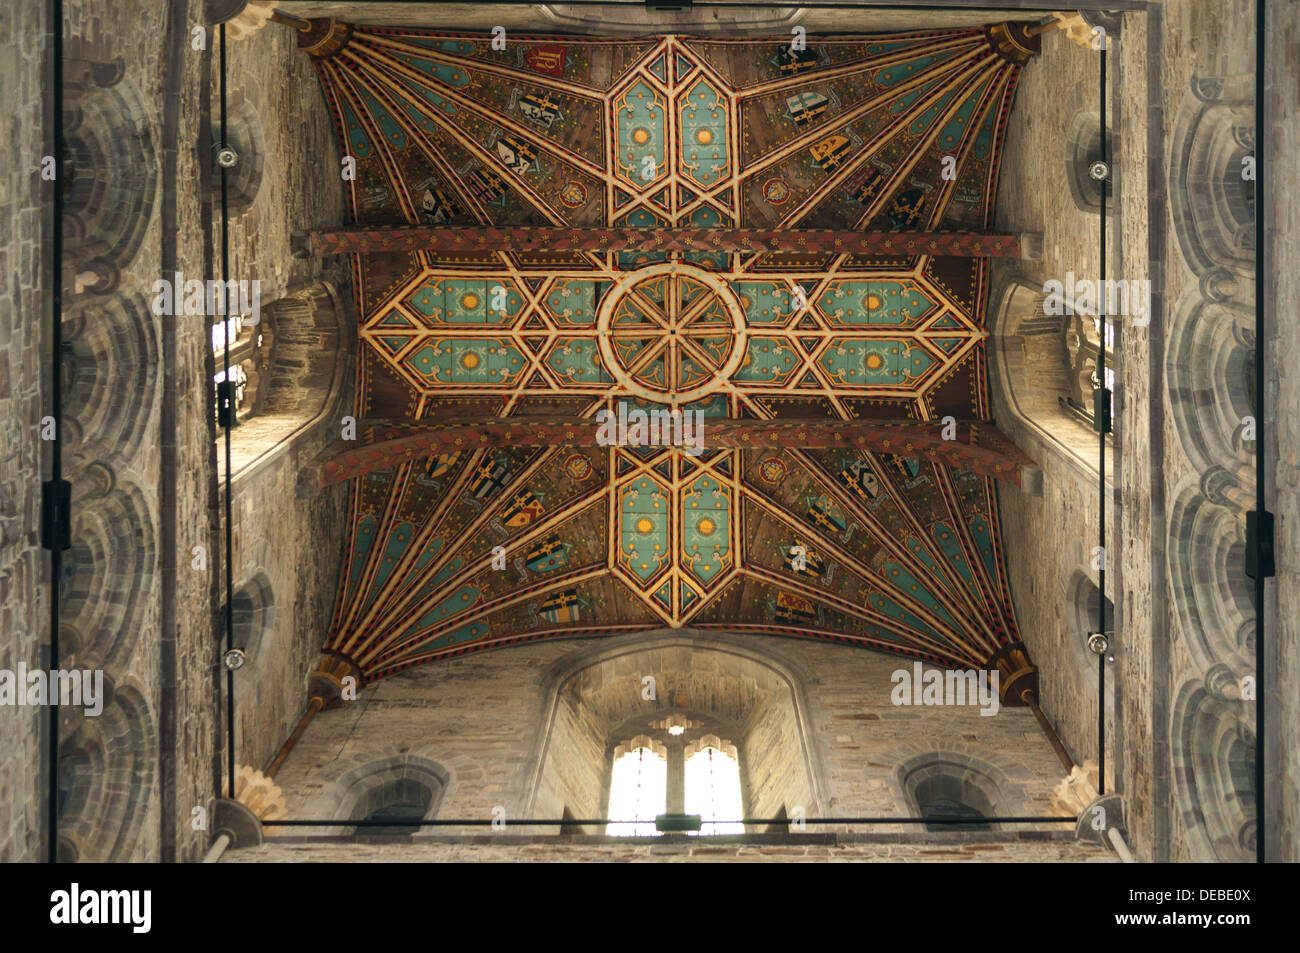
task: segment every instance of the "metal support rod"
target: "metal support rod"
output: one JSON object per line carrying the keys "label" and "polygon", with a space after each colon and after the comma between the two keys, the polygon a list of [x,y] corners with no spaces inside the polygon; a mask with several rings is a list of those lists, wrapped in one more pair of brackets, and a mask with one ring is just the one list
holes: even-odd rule
{"label": "metal support rod", "polygon": [[[268,778],[272,778],[283,764],[294,747],[314,717],[323,708],[323,699],[318,696],[314,696],[309,699],[306,709],[292,732],[279,751],[268,765],[264,772]],[[232,785],[230,796],[234,797]]]}
{"label": "metal support rod", "polygon": [[1067,774],[1073,771],[1075,765],[1062,741],[1049,722],[1040,707],[1034,693],[1026,692],[1023,697],[1033,713],[1041,729],[1066,770]]}
{"label": "metal support rod", "polygon": [[271,13],[270,19],[274,22],[289,26],[300,32],[309,32],[312,27],[310,21],[284,14],[277,11]]}
{"label": "metal support rod", "polygon": [[230,834],[222,833],[216,840],[202,859],[202,863],[215,863],[224,852],[231,842]]}

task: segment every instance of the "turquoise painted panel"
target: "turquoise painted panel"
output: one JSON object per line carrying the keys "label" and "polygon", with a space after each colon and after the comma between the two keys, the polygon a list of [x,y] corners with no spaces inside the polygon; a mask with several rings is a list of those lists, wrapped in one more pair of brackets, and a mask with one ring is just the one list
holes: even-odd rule
{"label": "turquoise painted panel", "polygon": [[783,322],[793,313],[793,302],[791,292],[787,287],[769,282],[742,281],[733,283],[733,287],[745,312],[746,324],[750,326]]}
{"label": "turquoise painted panel", "polygon": [[562,324],[581,326],[591,326],[595,324],[597,309],[596,282],[576,279],[561,279],[554,284],[544,300],[547,310]]}
{"label": "turquoise painted panel", "polygon": [[683,492],[681,557],[688,572],[706,587],[732,564],[733,559],[729,532],[730,497],[715,478],[705,475],[691,482]]}
{"label": "turquoise painted panel", "polygon": [[727,115],[724,101],[713,86],[702,79],[691,87],[686,99],[679,103],[679,122],[681,142],[681,169],[686,176],[705,187],[712,187],[725,177],[729,164],[727,145]]}
{"label": "turquoise painted panel", "polygon": [[754,383],[784,383],[797,369],[801,360],[788,342],[780,338],[770,338],[752,337],[748,339],[746,360],[733,376],[733,380]]}
{"label": "turquoise painted panel", "polygon": [[893,562],[885,562],[883,566],[886,576],[891,583],[914,599],[920,602],[930,611],[937,615],[947,623],[955,633],[962,628],[946,609],[941,601],[932,593],[911,573],[905,567]]}
{"label": "turquoise painted panel", "polygon": [[345,132],[349,146],[349,153],[359,159],[369,158],[372,150],[369,138],[363,129],[355,113],[346,102],[341,102],[341,107],[344,118]]}
{"label": "turquoise painted panel", "polygon": [[432,281],[416,289],[407,299],[406,304],[427,318],[429,326],[448,325],[505,325],[522,310],[524,298],[512,283],[499,279],[445,279]]}
{"label": "turquoise painted panel", "polygon": [[592,338],[559,338],[546,359],[547,365],[564,381],[577,384],[596,384],[613,382],[613,378],[600,361],[598,346]]}
{"label": "turquoise painted panel", "polygon": [[467,585],[440,602],[429,612],[419,620],[415,628],[416,631],[436,626],[448,618],[468,609],[480,600],[480,591],[475,585]]}
{"label": "turquoise painted panel", "polygon": [[817,361],[834,382],[852,386],[909,386],[934,366],[934,357],[923,348],[909,345],[901,340],[857,340],[845,338],[835,338]]}
{"label": "turquoise painted panel", "polygon": [[911,282],[857,280],[832,282],[817,302],[818,310],[834,323],[853,326],[905,326],[914,324],[935,307],[935,302],[921,289]]}
{"label": "turquoise painted panel", "polygon": [[643,582],[651,581],[667,564],[668,554],[670,500],[663,486],[643,475],[624,487],[619,497],[620,517],[620,564]]}
{"label": "turquoise painted panel", "polygon": [[383,135],[390,146],[400,149],[406,148],[409,143],[405,132],[386,107],[370,94],[362,93],[363,98],[373,119],[377,122]]}
{"label": "turquoise painted panel", "polygon": [[658,93],[645,82],[639,81],[615,104],[614,117],[617,148],[617,175],[639,190],[645,189],[666,175],[668,151],[665,102]]}
{"label": "turquoise painted panel", "polygon": [[525,368],[525,358],[511,344],[495,339],[442,339],[419,348],[406,358],[406,362],[415,372],[437,383],[504,385],[512,382]]}

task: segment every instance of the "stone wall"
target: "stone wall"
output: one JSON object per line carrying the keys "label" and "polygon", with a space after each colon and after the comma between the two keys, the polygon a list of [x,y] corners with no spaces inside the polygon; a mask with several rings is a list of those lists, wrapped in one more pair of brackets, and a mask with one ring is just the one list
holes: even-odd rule
{"label": "stone wall", "polygon": [[[1108,669],[1116,705],[1108,724],[1108,782],[1125,795],[1136,855],[1147,860],[1244,860],[1253,855],[1253,707],[1241,699],[1243,677],[1254,675],[1252,585],[1244,576],[1244,514],[1253,504],[1253,447],[1244,429],[1251,407],[1254,288],[1252,223],[1238,160],[1253,151],[1253,4],[1246,0],[1224,4],[1187,0],[1124,15],[1110,48],[1108,124],[1114,133],[1113,172],[1118,203],[1108,231],[1108,278],[1152,281],[1150,324],[1121,321],[1116,352],[1116,416],[1107,504],[1107,594],[1115,603],[1114,665]],[[1032,656],[1043,671],[1043,707],[1076,757],[1096,757],[1096,682],[1077,641],[1095,623],[1080,625],[1070,600],[1078,579],[1097,579],[1089,558],[1097,537],[1097,470],[1016,415],[1013,381],[993,379],[995,416],[1045,468],[1042,499],[1000,488],[1014,598]],[[1080,214],[1057,169],[1069,151],[1068,112],[1097,108],[1097,53],[1076,47],[1058,62],[1050,59],[1065,40],[1057,35],[1046,40],[1042,59],[1027,66],[1009,132],[998,225],[1004,231],[1044,231],[1043,259],[995,269],[994,302],[1009,282],[1097,274],[1097,215]],[[1024,347],[1013,326],[993,329],[1005,347]],[[1293,811],[1294,789],[1278,788],[1273,802]],[[1042,143],[1059,142],[1059,155],[1043,163]],[[1007,183],[1035,181],[1045,188],[1007,190]],[[1283,58],[1273,64],[1282,76],[1295,65]],[[1284,744],[1274,749],[1273,764],[1286,757]]]}
{"label": "stone wall", "polygon": [[[216,278],[219,261],[208,110],[215,110],[215,31],[193,34],[205,17],[199,0],[131,0],[113,6],[72,1],[65,5],[66,175],[64,334],[64,471],[73,486],[73,547],[66,555],[61,597],[63,665],[103,670],[111,694],[99,719],[68,710],[60,725],[64,805],[59,849],[66,860],[197,860],[210,836],[192,824],[196,807],[210,813],[223,762],[218,610],[224,592],[209,319],[154,312],[154,281],[180,271],[186,280]],[[39,108],[48,86],[40,71],[42,21],[28,3],[3,12],[14,55],[4,57],[6,95],[29,106],[14,115],[11,141],[30,145],[31,161],[14,162],[1,197],[16,242],[5,250],[1,274],[16,308],[0,317],[6,356],[0,363],[0,398],[5,400],[2,485],[13,493],[0,512],[0,592],[4,604],[5,665],[37,664],[46,626],[37,581],[39,363],[42,218],[52,184],[39,182],[39,156],[49,150]],[[322,187],[337,166],[329,120],[307,58],[296,52],[292,32],[276,26],[229,52],[235,115],[250,129],[244,156],[258,167],[254,180],[241,179],[232,237],[231,277],[261,279],[264,303],[325,276],[325,263],[291,257],[289,231],[342,220],[342,189]],[[345,489],[299,501],[294,494],[297,468],[323,445],[350,404],[350,364],[341,367],[329,420],[281,447],[275,466],[260,469],[235,511],[241,558],[234,577],[271,565],[284,612],[263,658],[262,713],[240,722],[241,756],[260,765],[299,714],[304,676],[327,629],[341,545]],[[6,709],[0,857],[38,859],[47,778],[40,709]],[[334,269],[344,310],[350,293]]]}
{"label": "stone wall", "polygon": [[[1055,378],[1041,378],[1044,350],[1054,342],[1025,336],[1020,323],[1033,316],[1005,301],[1016,282],[1040,292],[1048,279],[1064,281],[1067,273],[1094,279],[1100,275],[1099,213],[1078,207],[1069,188],[1069,141],[1078,122],[1099,121],[1099,56],[1054,31],[1043,36],[1042,52],[1024,68],[1006,134],[994,228],[1004,232],[1042,232],[1042,258],[993,265],[989,302],[992,419],[1043,469],[1042,495],[1033,495],[1013,486],[998,485],[999,508],[1012,595],[1021,634],[1040,673],[1041,705],[1075,762],[1097,759],[1097,688],[1095,659],[1081,649],[1087,634],[1077,624],[1071,606],[1071,582],[1080,575],[1097,582],[1092,558],[1099,536],[1097,438],[1086,424],[1066,417],[1058,410],[1056,389],[1046,392]],[[1108,217],[1108,226],[1129,213],[1132,191],[1122,174],[1116,190],[1121,209]],[[1057,377],[1064,382],[1064,343],[1053,359]],[[1114,600],[1115,576],[1106,579],[1106,595]],[[1116,244],[1112,226],[1108,240],[1113,265]],[[1120,123],[1112,109],[1107,125],[1114,131]],[[1114,507],[1109,514],[1113,536]]]}
{"label": "stone wall", "polygon": [[[14,670],[20,661],[33,668],[43,663],[43,644],[48,636],[48,562],[39,538],[42,468],[48,453],[42,449],[39,426],[49,396],[43,369],[48,366],[49,324],[44,315],[50,284],[46,241],[50,232],[50,194],[57,184],[40,178],[41,158],[51,150],[45,104],[49,59],[46,44],[35,39],[47,30],[47,7],[28,1],[0,8],[0,89],[8,105],[4,136],[11,156],[0,179],[0,233],[7,235],[0,257],[0,668]],[[4,706],[0,716],[0,862],[43,860],[44,796],[48,778],[43,768],[45,712],[41,708]]]}
{"label": "stone wall", "polygon": [[[296,497],[297,472],[340,433],[341,418],[353,411],[356,312],[346,262],[320,258],[294,259],[289,250],[290,233],[340,224],[346,216],[340,164],[332,122],[310,59],[297,49],[295,31],[270,23],[249,37],[230,41],[227,53],[227,142],[240,153],[239,175],[228,174],[230,277],[258,281],[263,311],[274,310],[276,300],[331,284],[330,305],[340,331],[327,346],[341,357],[321,407],[277,417],[293,417],[288,431],[274,418],[253,418],[237,432],[233,502],[235,548],[232,587],[237,591],[261,574],[273,593],[274,607],[251,665],[236,673],[236,760],[260,769],[266,765],[302,713],[307,673],[313,668],[331,620],[346,514],[348,488],[340,485],[308,498]],[[291,319],[278,316],[281,350],[287,336],[313,333],[295,308]],[[213,244],[220,249],[219,204],[213,208]],[[218,443],[217,478],[224,482],[224,448]],[[214,72],[212,108],[215,122],[219,101]],[[213,197],[219,197],[219,178],[212,177]],[[223,577],[218,600],[226,601]],[[218,493],[224,508],[224,483]]]}
{"label": "stone wall", "polygon": [[1265,375],[1267,426],[1272,430],[1265,447],[1268,468],[1266,504],[1277,518],[1277,578],[1266,585],[1265,616],[1266,659],[1275,674],[1265,682],[1266,722],[1278,727],[1266,750],[1271,785],[1267,787],[1270,860],[1300,862],[1300,693],[1294,689],[1300,681],[1300,420],[1300,380],[1294,370],[1300,363],[1294,303],[1300,299],[1300,274],[1294,266],[1300,221],[1300,100],[1295,91],[1300,68],[1300,7],[1286,3],[1269,5],[1266,107],[1270,119],[1263,162],[1269,197],[1266,222],[1266,270],[1261,289],[1266,305],[1268,366]]}
{"label": "stone wall", "polygon": [[1101,846],[1073,840],[1071,835],[954,833],[927,835],[748,835],[744,838],[671,836],[634,839],[590,836],[534,838],[504,834],[471,837],[430,837],[390,839],[347,837],[336,841],[278,836],[259,846],[225,852],[221,863],[383,862],[395,863],[494,862],[745,862],[1012,862],[1016,863],[1119,862],[1116,856]]}
{"label": "stone wall", "polygon": [[[1004,816],[1047,815],[1051,790],[1064,772],[1028,709],[1006,707],[990,717],[971,707],[902,707],[892,704],[893,672],[912,669],[911,662],[863,650],[803,641],[686,632],[533,643],[423,665],[366,687],[356,702],[318,714],[275,779],[286,795],[290,818],[338,819],[351,802],[348,794],[368,772],[382,772],[403,761],[438,766],[448,775],[438,818],[489,818],[497,805],[512,819],[552,817],[565,805],[576,818],[594,806],[602,817],[606,792],[591,796],[597,779],[589,768],[593,759],[606,759],[608,738],[595,739],[596,721],[575,718],[573,712],[608,710],[606,682],[589,683],[553,720],[558,674],[584,670],[601,653],[651,659],[654,653],[688,652],[698,657],[693,671],[711,668],[723,702],[715,707],[700,700],[710,681],[702,674],[687,693],[687,709],[721,711],[732,696],[726,680],[756,664],[787,678],[798,704],[794,717],[785,719],[785,739],[759,716],[754,721],[755,738],[789,744],[779,755],[788,764],[806,763],[811,777],[803,803],[784,803],[783,793],[798,788],[787,780],[770,782],[774,797],[757,799],[759,806],[805,807],[807,816],[912,816],[903,769],[934,756],[993,778],[998,790],[994,807]],[[687,684],[650,664],[620,675],[638,686],[643,675],[655,675],[660,689],[657,701],[638,701],[646,725],[675,709],[672,687]],[[564,781],[548,781],[545,763],[559,756],[582,762],[553,769]],[[576,726],[591,743],[566,748],[556,742]],[[750,786],[768,776],[743,764]],[[608,764],[599,760],[602,784],[607,784]],[[752,749],[742,751],[743,761],[756,757]]]}

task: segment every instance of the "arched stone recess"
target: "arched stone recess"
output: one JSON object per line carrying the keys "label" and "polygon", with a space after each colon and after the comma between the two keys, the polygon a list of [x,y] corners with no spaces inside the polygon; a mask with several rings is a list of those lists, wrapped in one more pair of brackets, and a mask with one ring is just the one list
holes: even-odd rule
{"label": "arched stone recess", "polygon": [[1172,713],[1172,753],[1177,803],[1193,856],[1187,859],[1200,861],[1245,862],[1253,858],[1256,825],[1254,776],[1255,736],[1247,717],[1254,704],[1223,696],[1231,682],[1209,678],[1204,682],[1194,680],[1180,688]]}
{"label": "arched stone recess", "polygon": [[539,738],[539,753],[529,790],[529,816],[603,817],[607,808],[613,756],[618,745],[641,733],[667,740],[666,721],[670,717],[690,723],[681,740],[688,743],[708,734],[726,738],[737,749],[746,815],[753,817],[793,816],[799,807],[810,817],[823,808],[821,772],[809,733],[808,709],[802,693],[803,678],[786,664],[763,651],[715,633],[700,638],[690,629],[672,635],[653,631],[599,651],[583,647],[553,665],[542,693],[546,708]]}
{"label": "arched stone recess", "polygon": [[[459,757],[444,761],[419,754],[387,748],[357,753],[341,765],[342,773],[317,793],[298,804],[290,802],[289,817],[334,818],[341,822],[360,820],[380,808],[411,798],[427,799],[423,819],[434,819],[454,780],[481,779],[481,770],[471,762]],[[365,835],[355,825],[341,823],[338,827],[316,829],[321,836]],[[423,834],[437,834],[439,829],[425,828]]]}
{"label": "arched stone recess", "polygon": [[1253,504],[1255,440],[1247,440],[1247,417],[1253,418],[1254,364],[1254,336],[1253,315],[1240,309],[1197,297],[1181,308],[1179,317],[1170,323],[1166,368],[1171,415],[1184,451],[1197,472],[1223,471],[1212,478],[1215,493],[1224,501],[1244,508]]}
{"label": "arched stone recess", "polygon": [[[155,526],[146,495],[134,484],[118,480],[111,491],[98,498],[91,492],[72,496],[72,547],[63,557],[61,587],[61,627],[68,629],[76,654],[68,658],[79,667],[119,666],[139,643],[143,610],[153,595],[157,561]],[[85,486],[80,478],[73,489]]]}
{"label": "arched stone recess", "polygon": [[[1084,324],[1091,330],[1091,318],[1072,314],[1046,315],[1044,289],[1014,277],[1004,285],[996,308],[990,310],[993,372],[990,376],[995,408],[1006,408],[1012,419],[998,422],[1026,453],[1051,452],[1087,474],[1095,482],[1100,460],[1097,437],[1088,422],[1068,410],[1063,402],[1073,393],[1071,356],[1066,344],[1068,331]],[[1075,310],[1067,288],[1066,312]],[[1111,474],[1113,455],[1107,455],[1107,476]]]}
{"label": "arched stone recess", "polygon": [[70,423],[71,448],[87,460],[104,459],[122,462],[135,454],[148,427],[156,403],[157,369],[160,364],[157,326],[143,294],[124,289],[92,303],[78,300],[65,316],[62,363],[65,426]]}
{"label": "arched stone recess", "polygon": [[[1104,194],[1107,215],[1113,215],[1118,204],[1116,143],[1109,127],[1102,131],[1099,113],[1092,111],[1081,111],[1071,120],[1067,136],[1066,177],[1074,203],[1081,211],[1098,214],[1101,210]],[[1090,171],[1093,163],[1104,159],[1110,166],[1109,176],[1103,180],[1094,179]]]}
{"label": "arched stone recess", "polygon": [[1168,556],[1171,598],[1186,647],[1203,670],[1218,664],[1226,665],[1238,676],[1254,674],[1255,643],[1253,593],[1251,582],[1245,575],[1245,523],[1241,512],[1209,501],[1198,488],[1185,487],[1177,493],[1170,512]]}
{"label": "arched stone recess", "polygon": [[154,794],[157,747],[155,721],[142,694],[132,685],[113,690],[100,715],[93,717],[75,712],[68,713],[80,723],[61,746],[59,771],[60,859],[94,862],[139,861],[149,859],[146,854]]}
{"label": "arched stone recess", "polygon": [[[258,408],[255,415],[240,420],[231,433],[232,478],[236,483],[279,456],[298,439],[326,420],[336,428],[349,398],[343,385],[350,366],[343,353],[350,332],[347,323],[348,309],[331,283],[320,282],[262,307],[260,319],[275,339],[270,355],[264,355],[259,369]],[[224,474],[225,438],[219,431],[217,442],[219,473]],[[222,356],[219,351],[216,356],[218,367]]]}
{"label": "arched stone recess", "polygon": [[1243,177],[1243,160],[1254,155],[1254,77],[1192,77],[1190,91],[1184,95],[1176,116],[1170,147],[1169,199],[1175,234],[1189,266],[1200,277],[1219,270],[1246,280],[1241,287],[1232,289],[1240,298],[1253,301],[1254,255],[1254,181]]}
{"label": "arched stone recess", "polygon": [[155,133],[143,98],[118,65],[71,59],[65,65],[65,100],[64,127],[66,150],[63,172],[64,204],[65,282],[71,291],[100,294],[111,292],[136,255],[151,222],[157,200],[158,164]]}
{"label": "arched stone recess", "polygon": [[[237,89],[228,98],[225,137],[227,147],[235,151],[237,158],[234,166],[225,170],[227,211],[232,218],[248,211],[255,200],[262,181],[264,157],[264,138],[261,119],[256,109],[247,99],[242,89]],[[215,160],[212,165],[212,193],[219,207],[221,195],[221,167]],[[219,115],[214,112],[211,136],[215,150],[220,148],[221,132]]]}
{"label": "arched stone recess", "polygon": [[264,642],[273,636],[276,611],[275,593],[269,575],[260,569],[235,589],[231,604],[233,639],[235,647],[245,651],[246,662],[234,675],[237,702],[255,697],[257,688],[265,669],[263,664],[269,647]]}
{"label": "arched stone recess", "polygon": [[[1115,641],[1116,619],[1114,606],[1109,598],[1103,597],[1094,580],[1079,570],[1071,574],[1067,589],[1069,612],[1071,654],[1084,685],[1092,686],[1092,698],[1096,696],[1095,688],[1098,669],[1098,656],[1087,646],[1090,634],[1098,631],[1099,607],[1105,601],[1105,635],[1113,651]],[[1115,725],[1115,686],[1119,676],[1117,668],[1108,661],[1106,687],[1106,725]]]}
{"label": "arched stone recess", "polygon": [[[948,743],[939,748],[927,749],[915,744],[881,753],[882,761],[896,764],[889,780],[902,817],[923,817],[927,807],[933,807],[936,799],[954,801],[974,809],[986,817],[1028,816],[1045,811],[1045,806],[1036,804],[1028,796],[1023,785],[1011,777],[1029,777],[1031,773],[1012,758],[1003,757],[1002,767],[986,761],[974,747],[958,743]],[[990,829],[999,831],[1000,826],[993,824]]]}

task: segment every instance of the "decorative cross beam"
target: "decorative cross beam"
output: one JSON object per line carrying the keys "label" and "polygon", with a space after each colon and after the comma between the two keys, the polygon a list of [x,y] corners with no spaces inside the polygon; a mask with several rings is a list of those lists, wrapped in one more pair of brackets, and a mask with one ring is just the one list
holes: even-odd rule
{"label": "decorative cross beam", "polygon": [[721,252],[906,256],[924,255],[958,257],[1022,257],[1022,236],[951,232],[865,231],[821,229],[666,228],[610,228],[381,226],[315,231],[295,238],[296,253],[301,258],[344,254],[427,251],[459,254],[490,251],[543,252]]}
{"label": "decorative cross beam", "polygon": [[[990,423],[893,420],[782,419],[765,421],[727,418],[704,418],[701,439],[704,449],[854,449],[916,457],[1012,483],[1035,495],[1041,492],[1041,471],[1035,462]],[[413,420],[367,419],[358,422],[363,442],[335,442],[299,473],[298,495],[311,496],[318,489],[424,457],[489,447],[522,446],[602,446],[602,425],[593,419],[543,415],[427,423]]]}

